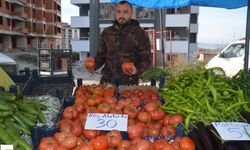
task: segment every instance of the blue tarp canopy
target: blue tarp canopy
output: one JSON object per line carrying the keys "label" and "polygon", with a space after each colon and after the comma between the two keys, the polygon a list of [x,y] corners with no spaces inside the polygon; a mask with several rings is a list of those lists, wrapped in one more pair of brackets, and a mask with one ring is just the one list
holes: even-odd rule
{"label": "blue tarp canopy", "polygon": [[[190,5],[196,6],[215,7],[232,9],[233,8],[238,8],[242,7],[247,6],[247,0],[126,0],[129,2],[134,6],[137,7],[156,8],[176,8],[185,6]],[[122,0],[120,0],[110,0],[113,2],[118,2]]]}
{"label": "blue tarp canopy", "polygon": [[[137,7],[156,8],[176,8],[190,5],[197,6],[211,7],[224,8],[230,9],[244,7],[244,6],[248,6],[247,10],[246,33],[246,43],[245,50],[244,67],[244,71],[246,72],[248,71],[248,67],[249,57],[246,56],[249,56],[250,31],[250,11],[249,7],[250,5],[250,1],[246,0],[125,0],[129,2],[134,6]],[[123,0],[111,0],[111,2],[118,2]]]}

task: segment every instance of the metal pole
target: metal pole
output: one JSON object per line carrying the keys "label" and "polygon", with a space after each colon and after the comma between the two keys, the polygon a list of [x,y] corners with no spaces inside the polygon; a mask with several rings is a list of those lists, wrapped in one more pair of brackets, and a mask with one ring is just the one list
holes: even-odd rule
{"label": "metal pole", "polygon": [[249,46],[250,40],[249,36],[250,30],[250,17],[249,19],[250,15],[250,7],[249,9],[250,5],[250,1],[248,0],[247,15],[247,19],[246,32],[246,36],[245,40],[246,44],[245,43],[246,47],[245,45],[245,51],[244,66],[244,72],[247,73],[248,71],[249,54]]}
{"label": "metal pole", "polygon": [[100,35],[99,28],[99,16],[100,4],[99,0],[90,0],[90,54],[91,56],[95,56],[98,45],[99,33]]}
{"label": "metal pole", "polygon": [[162,49],[163,61],[163,68],[165,68],[165,53],[164,44],[163,29],[163,16],[162,9],[160,9],[160,22],[161,36],[161,45]]}

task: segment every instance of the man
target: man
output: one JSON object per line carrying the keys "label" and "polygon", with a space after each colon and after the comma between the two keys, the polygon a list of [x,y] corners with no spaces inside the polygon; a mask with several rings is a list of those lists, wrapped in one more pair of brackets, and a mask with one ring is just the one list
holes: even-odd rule
{"label": "man", "polygon": [[[117,3],[115,9],[115,20],[112,26],[105,28],[100,37],[99,46],[97,50],[97,53],[94,59],[94,68],[86,68],[91,72],[94,70],[98,69],[104,65],[102,72],[102,77],[100,83],[111,83],[116,84],[131,85],[138,84],[139,80],[139,76],[149,67],[151,63],[150,43],[149,39],[143,29],[139,25],[137,21],[131,18],[133,12],[132,5],[126,1],[122,1]],[[122,64],[125,62],[131,62],[134,64],[131,71],[127,71],[122,69]]]}

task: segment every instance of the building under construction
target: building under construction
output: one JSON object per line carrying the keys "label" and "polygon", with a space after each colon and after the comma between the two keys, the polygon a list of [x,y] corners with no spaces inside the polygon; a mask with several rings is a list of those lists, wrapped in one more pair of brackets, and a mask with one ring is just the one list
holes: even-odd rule
{"label": "building under construction", "polygon": [[0,51],[6,51],[16,49],[24,50],[28,50],[35,49],[39,47],[60,47],[61,43],[60,44],[61,34],[61,0],[0,0]]}

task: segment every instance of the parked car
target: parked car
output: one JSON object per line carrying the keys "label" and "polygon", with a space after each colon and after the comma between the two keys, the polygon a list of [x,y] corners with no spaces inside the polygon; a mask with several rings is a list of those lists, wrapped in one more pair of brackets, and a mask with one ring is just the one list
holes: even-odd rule
{"label": "parked car", "polygon": [[5,71],[6,72],[10,75],[15,75],[17,74],[19,69],[18,66],[18,65],[15,60],[14,60],[6,55],[5,55],[1,53],[0,54],[0,67],[2,67]]}
{"label": "parked car", "polygon": [[223,49],[220,53],[215,56],[206,64],[206,68],[219,67],[220,67],[224,70],[226,75],[231,77],[235,75],[239,70],[243,69],[244,65],[245,49],[245,40],[243,39],[239,40],[238,40],[231,43]]}

